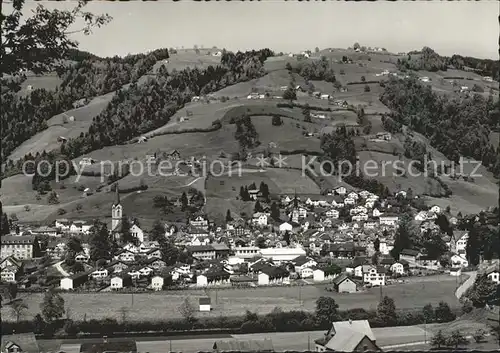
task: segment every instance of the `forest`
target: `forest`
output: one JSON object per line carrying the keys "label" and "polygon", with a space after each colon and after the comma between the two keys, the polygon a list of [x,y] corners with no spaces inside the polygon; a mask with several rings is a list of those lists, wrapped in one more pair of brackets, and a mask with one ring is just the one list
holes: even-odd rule
{"label": "forest", "polygon": [[83,52],[71,52],[70,58],[80,58],[80,61],[65,66],[59,69],[58,75],[62,78],[62,84],[54,92],[40,88],[34,88],[26,97],[19,94],[21,87],[22,80],[7,78],[1,80],[1,96],[3,112],[1,119],[2,131],[2,147],[1,156],[3,161],[11,154],[13,150],[37,133],[47,128],[47,122],[51,117],[73,108],[74,102],[83,98],[88,99],[114,91],[131,82],[135,82],[138,78],[151,70],[157,61],[168,58],[168,49],[159,49],[148,54],[130,55],[122,58],[117,57],[102,59]]}
{"label": "forest", "polygon": [[414,76],[404,80],[391,78],[386,84],[380,100],[391,109],[390,120],[386,119],[385,125],[391,125],[394,129],[398,124],[405,125],[429,139],[430,144],[452,161],[458,162],[460,156],[473,158],[479,161],[498,177],[500,173],[500,150],[494,148],[489,139],[490,133],[498,124],[499,103],[494,101],[491,95],[486,99],[478,94],[451,98],[433,93],[431,87],[420,84]]}

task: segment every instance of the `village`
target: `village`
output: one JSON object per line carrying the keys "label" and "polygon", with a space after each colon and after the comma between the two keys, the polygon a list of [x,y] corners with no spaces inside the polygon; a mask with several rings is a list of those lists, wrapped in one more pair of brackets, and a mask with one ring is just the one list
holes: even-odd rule
{"label": "village", "polygon": [[[150,239],[150,234],[125,214],[117,187],[109,233],[119,244],[110,259],[91,259],[92,248],[87,241],[94,231],[92,223],[78,220],[57,219],[52,226],[30,227],[19,222],[12,229],[12,234],[1,237],[1,278],[3,283],[14,283],[27,291],[50,287],[73,291],[94,291],[145,290],[158,291],[173,288],[209,288],[302,285],[333,283],[332,290],[342,293],[350,293],[377,286],[398,285],[407,277],[443,273],[457,277],[470,268],[466,253],[468,232],[454,229],[451,236],[442,232],[436,220],[447,215],[438,205],[413,213],[411,223],[418,225],[420,233],[437,232],[446,246],[442,254],[428,255],[423,248],[404,248],[394,253],[395,237],[403,218],[409,216],[400,212],[412,192],[401,191],[395,196],[384,199],[365,190],[357,192],[341,187],[329,191],[324,195],[281,195],[278,202],[266,203],[260,189],[252,186],[247,192],[250,199],[255,202],[256,211],[250,219],[228,217],[225,224],[215,224],[201,214],[191,216],[187,225],[161,224],[165,239]],[[485,272],[492,281],[498,284],[500,280],[498,265],[486,260]],[[164,242],[173,245],[181,254],[173,263],[166,253]],[[133,240],[127,243],[120,239],[125,222]],[[449,223],[452,227],[460,221],[455,217],[449,217]],[[80,251],[74,251],[75,241],[80,245]]]}

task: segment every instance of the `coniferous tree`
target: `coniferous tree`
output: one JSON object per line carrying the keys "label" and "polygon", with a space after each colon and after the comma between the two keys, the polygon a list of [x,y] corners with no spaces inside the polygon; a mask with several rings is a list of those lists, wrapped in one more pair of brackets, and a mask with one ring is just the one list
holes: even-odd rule
{"label": "coniferous tree", "polygon": [[229,209],[228,209],[226,213],[226,221],[227,223],[232,221],[233,219],[231,215],[231,213]]}

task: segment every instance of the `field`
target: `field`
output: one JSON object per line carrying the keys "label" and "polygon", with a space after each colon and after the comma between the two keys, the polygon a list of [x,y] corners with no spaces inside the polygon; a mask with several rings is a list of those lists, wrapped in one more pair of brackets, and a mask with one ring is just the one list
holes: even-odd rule
{"label": "field", "polygon": [[216,66],[220,64],[220,57],[213,56],[208,54],[214,53],[218,51],[218,49],[199,49],[199,54],[196,53],[194,49],[178,49],[176,54],[171,54],[167,62],[163,61],[157,62],[152,71],[156,72],[161,65],[165,65],[165,66],[169,72],[175,70],[179,71],[188,68],[193,68],[197,67],[201,70],[206,68],[209,66]]}
{"label": "field", "polygon": [[[454,291],[456,287],[456,279],[449,276],[426,277],[423,282],[392,285],[381,288],[373,288],[366,291],[350,294],[338,294],[325,291],[324,286],[282,287],[275,287],[248,289],[190,290],[170,292],[135,294],[90,293],[74,294],[67,293],[63,294],[66,307],[71,309],[72,319],[82,319],[86,315],[86,319],[112,317],[119,319],[120,315],[120,308],[125,307],[129,309],[129,320],[136,320],[156,318],[161,319],[180,317],[178,309],[182,302],[188,296],[195,306],[198,298],[203,296],[210,295],[213,305],[213,310],[209,313],[198,315],[218,316],[222,315],[229,316],[243,315],[247,309],[263,314],[271,312],[276,306],[286,310],[302,310],[313,311],[315,307],[315,301],[320,296],[332,296],[339,305],[339,309],[343,310],[355,308],[376,309],[382,293],[394,299],[397,309],[418,309],[429,303],[437,305],[439,301],[443,300],[453,307],[459,307],[458,301],[454,296]],[[23,299],[28,306],[27,317],[32,317],[39,312],[39,306],[44,294],[29,294]],[[2,307],[1,312],[3,320],[12,320],[12,314],[8,307]]]}

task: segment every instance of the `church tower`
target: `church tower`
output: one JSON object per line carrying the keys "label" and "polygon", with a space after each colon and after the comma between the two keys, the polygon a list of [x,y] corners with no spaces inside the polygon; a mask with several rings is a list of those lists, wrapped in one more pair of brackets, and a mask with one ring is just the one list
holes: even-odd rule
{"label": "church tower", "polygon": [[122,219],[123,215],[123,209],[121,203],[120,205],[119,187],[117,182],[116,187],[116,197],[114,202],[112,206],[112,221],[111,230],[115,230],[115,229],[120,223]]}

